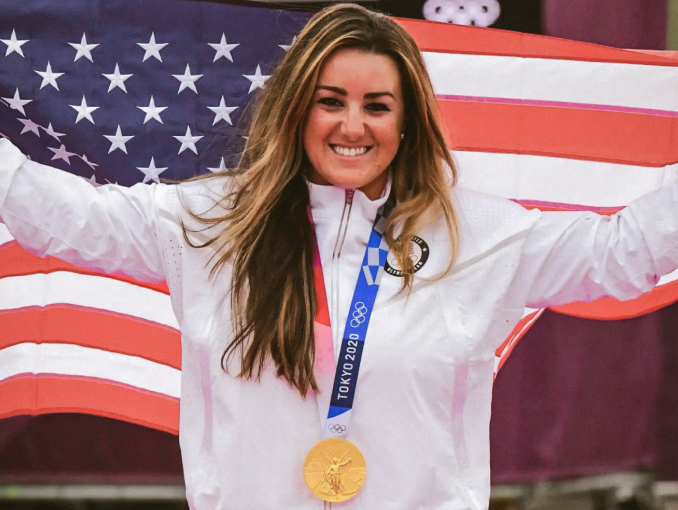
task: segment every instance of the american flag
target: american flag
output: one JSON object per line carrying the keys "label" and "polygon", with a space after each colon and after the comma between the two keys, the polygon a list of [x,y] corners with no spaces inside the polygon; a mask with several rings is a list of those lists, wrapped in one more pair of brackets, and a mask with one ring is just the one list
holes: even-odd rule
{"label": "american flag", "polygon": [[[4,0],[0,28],[0,136],[7,137],[34,160],[71,172],[98,185],[113,183],[124,185],[168,179],[182,179],[232,165],[246,133],[247,106],[310,14],[252,6],[176,0],[111,0],[97,4],[84,0],[33,4],[24,0]],[[678,61],[666,55],[653,55],[531,35],[410,20],[399,20],[422,48],[436,91],[464,186],[514,199],[524,206],[553,210],[589,210],[608,215],[672,178],[678,165]],[[176,433],[178,429],[181,349],[178,328],[165,286],[78,268],[54,259],[40,259],[22,250],[0,223],[0,417],[53,412],[80,412],[112,417]],[[618,319],[649,312],[678,299],[677,275],[667,275],[656,290],[630,303],[607,300],[558,308],[561,312],[588,318]],[[497,352],[497,368],[541,310],[526,310],[523,320]]]}

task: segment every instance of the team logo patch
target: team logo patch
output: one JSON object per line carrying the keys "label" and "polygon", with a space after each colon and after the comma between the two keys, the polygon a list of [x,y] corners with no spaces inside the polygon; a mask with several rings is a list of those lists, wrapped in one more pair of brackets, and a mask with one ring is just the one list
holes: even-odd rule
{"label": "team logo patch", "polygon": [[[414,265],[414,270],[415,274],[424,265],[428,259],[430,251],[427,243],[421,238],[417,236],[413,236],[409,248],[409,255]],[[402,277],[402,273],[395,255],[390,252],[388,254],[386,263],[384,268],[387,273],[393,276]]]}

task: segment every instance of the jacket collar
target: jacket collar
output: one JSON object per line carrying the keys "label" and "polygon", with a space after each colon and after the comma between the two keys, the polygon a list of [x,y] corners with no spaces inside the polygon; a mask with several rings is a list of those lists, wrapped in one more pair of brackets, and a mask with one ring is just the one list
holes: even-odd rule
{"label": "jacket collar", "polygon": [[[340,217],[346,203],[349,192],[347,189],[331,185],[321,185],[312,183],[307,181],[309,192],[311,209],[314,217]],[[381,196],[375,200],[370,200],[363,192],[358,189],[353,190],[353,204],[352,202],[353,214],[359,212],[362,217],[373,221],[379,208],[385,203],[391,190],[392,182],[392,177],[389,173],[387,181]]]}

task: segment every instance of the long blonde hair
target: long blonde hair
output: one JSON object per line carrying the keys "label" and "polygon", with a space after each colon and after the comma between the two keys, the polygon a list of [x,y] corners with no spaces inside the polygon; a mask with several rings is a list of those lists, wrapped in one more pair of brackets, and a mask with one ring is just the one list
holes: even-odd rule
{"label": "long blonde hair", "polygon": [[[423,59],[413,39],[395,22],[386,16],[352,4],[339,4],[322,10],[309,20],[257,99],[248,139],[237,169],[229,173],[235,180],[234,192],[224,197],[221,205],[228,211],[222,216],[191,215],[208,226],[224,226],[219,234],[197,247],[213,246],[216,250],[210,275],[216,276],[224,265],[232,264],[231,302],[234,321],[235,335],[222,356],[222,367],[237,352],[240,357],[240,377],[259,377],[267,360],[272,357],[278,373],[305,396],[309,388],[317,390],[313,367],[315,353],[313,324],[316,307],[313,279],[314,236],[307,213],[309,198],[305,177],[309,164],[303,148],[303,133],[305,121],[323,64],[338,48],[352,48],[389,56],[397,65],[401,78],[405,109],[404,138],[391,166],[397,205],[385,224],[386,239],[404,275],[403,288],[411,288],[415,268],[407,252],[412,237],[426,224],[442,216],[446,223],[451,245],[450,269],[457,254],[458,224],[448,190],[456,179],[456,170],[447,148],[435,97]],[[452,178],[447,177],[444,162],[451,169]]]}

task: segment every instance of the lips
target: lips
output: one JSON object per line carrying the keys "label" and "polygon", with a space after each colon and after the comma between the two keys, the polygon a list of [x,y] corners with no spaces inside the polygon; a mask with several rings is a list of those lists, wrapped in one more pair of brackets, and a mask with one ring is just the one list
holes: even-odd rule
{"label": "lips", "polygon": [[371,150],[372,146],[351,147],[347,147],[331,144],[329,145],[335,153],[344,156],[353,157],[362,155],[366,153]]}

